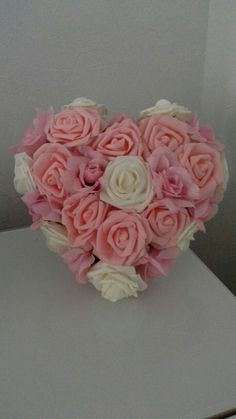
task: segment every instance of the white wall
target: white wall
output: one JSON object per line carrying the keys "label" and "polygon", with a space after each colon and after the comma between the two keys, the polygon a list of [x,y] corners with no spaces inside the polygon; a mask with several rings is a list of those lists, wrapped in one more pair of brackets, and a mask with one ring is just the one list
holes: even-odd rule
{"label": "white wall", "polygon": [[0,180],[1,184],[0,201],[0,228],[12,228],[29,222],[23,205],[12,188],[13,160],[8,151],[10,144],[15,143],[32,118],[34,107],[64,104],[78,96],[86,96],[107,104],[112,112],[125,111],[134,115],[137,111],[155,102],[157,98],[165,97],[184,104],[199,112],[208,14],[208,1],[201,0],[60,0],[1,0],[0,7],[0,67],[0,110],[1,139],[0,144]]}
{"label": "white wall", "polygon": [[236,224],[235,220],[236,212],[236,0],[211,0],[210,4],[206,53],[201,111],[202,117],[212,125],[221,141],[226,145],[226,153],[229,164],[230,172],[230,180],[225,198],[220,207],[219,213],[207,226],[207,235],[199,236],[193,247],[194,249],[213,271],[236,293]]}

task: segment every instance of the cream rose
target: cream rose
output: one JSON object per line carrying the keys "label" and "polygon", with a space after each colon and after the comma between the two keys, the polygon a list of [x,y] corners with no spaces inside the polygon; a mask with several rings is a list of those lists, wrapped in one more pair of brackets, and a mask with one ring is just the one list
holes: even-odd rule
{"label": "cream rose", "polygon": [[117,208],[130,210],[141,211],[146,207],[152,198],[153,194],[152,185],[152,180],[150,172],[144,162],[139,158],[135,156],[122,156],[116,158],[108,164],[103,175],[102,182],[103,186],[100,195],[100,199],[108,203]]}
{"label": "cream rose", "polygon": [[69,107],[83,107],[95,110],[101,115],[106,115],[107,113],[107,109],[105,106],[105,105],[95,103],[95,102],[87,98],[82,97],[78,97],[80,98],[77,98],[69,104],[64,106],[65,108]]}
{"label": "cream rose", "polygon": [[123,298],[127,298],[131,296],[138,297],[138,291],[142,291],[146,289],[147,285],[136,272],[134,266],[118,266],[105,263],[101,262],[98,262],[91,268],[87,275],[89,282],[93,284],[96,289],[102,293],[102,297],[112,302],[115,302]]}
{"label": "cream rose", "polygon": [[40,227],[46,239],[46,243],[49,250],[53,251],[53,252],[61,254],[68,250],[68,246],[67,233],[66,228],[62,225],[58,223],[46,221],[44,221],[41,225]]}
{"label": "cream rose", "polygon": [[145,109],[140,112],[139,117],[141,119],[150,116],[154,114],[164,114],[169,115],[181,120],[185,120],[186,116],[191,113],[191,111],[184,107],[175,103],[172,103],[167,100],[164,99],[158,100],[155,105],[155,106]]}
{"label": "cream rose", "polygon": [[191,240],[196,240],[194,239],[194,235],[199,229],[199,228],[196,222],[193,222],[189,225],[188,225],[186,229],[182,232],[178,238],[176,246],[182,251],[184,251],[188,250],[190,243]]}
{"label": "cream rose", "polygon": [[32,176],[31,172],[32,160],[25,152],[21,152],[23,153],[19,153],[15,154],[15,158],[14,179],[14,186],[17,192],[22,195],[27,192],[31,192],[36,189],[35,188],[35,183]]}

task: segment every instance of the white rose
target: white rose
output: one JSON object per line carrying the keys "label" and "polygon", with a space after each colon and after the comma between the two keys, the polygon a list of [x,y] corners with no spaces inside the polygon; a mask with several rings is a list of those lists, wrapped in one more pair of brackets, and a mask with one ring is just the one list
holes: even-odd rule
{"label": "white rose", "polygon": [[22,195],[27,192],[33,191],[35,188],[35,183],[32,176],[31,172],[32,160],[24,151],[23,153],[19,153],[15,154],[15,158],[14,179],[14,186],[17,192]]}
{"label": "white rose", "polygon": [[178,118],[176,119],[185,120],[186,116],[191,112],[190,110],[180,105],[175,104],[177,103],[172,103],[167,100],[164,99],[158,100],[155,105],[155,106],[145,109],[140,112],[139,117],[141,119],[145,117],[150,116],[154,114],[166,114]]}
{"label": "white rose", "polygon": [[82,97],[78,97],[80,98],[77,98],[69,104],[64,106],[65,107],[84,107],[96,110],[100,115],[106,115],[107,113],[107,109],[105,106],[105,105],[95,103],[95,102],[89,99]]}
{"label": "white rose", "polygon": [[135,156],[122,156],[116,158],[108,164],[103,175],[102,181],[103,187],[100,193],[100,199],[118,208],[130,210],[141,211],[148,205],[153,195],[151,174],[144,162],[139,158]]}
{"label": "white rose", "polygon": [[182,251],[186,251],[189,247],[191,239],[192,240],[196,240],[194,239],[194,235],[199,229],[199,228],[196,222],[192,222],[180,235],[178,238],[177,243],[177,247]]}
{"label": "white rose", "polygon": [[131,296],[138,297],[138,291],[142,291],[146,289],[147,285],[136,272],[134,266],[121,266],[113,265],[101,262],[98,262],[91,268],[87,275],[89,282],[93,284],[97,290],[101,292],[103,297],[111,302],[115,302],[123,298],[127,298]]}
{"label": "white rose", "polygon": [[54,222],[44,221],[41,225],[40,227],[46,239],[46,243],[49,250],[53,251],[53,252],[61,254],[65,252],[68,248],[68,244],[67,233],[66,228],[62,225]]}
{"label": "white rose", "polygon": [[227,161],[225,156],[223,152],[222,158],[223,162],[223,190],[225,193],[225,189],[226,190],[229,178],[229,171]]}

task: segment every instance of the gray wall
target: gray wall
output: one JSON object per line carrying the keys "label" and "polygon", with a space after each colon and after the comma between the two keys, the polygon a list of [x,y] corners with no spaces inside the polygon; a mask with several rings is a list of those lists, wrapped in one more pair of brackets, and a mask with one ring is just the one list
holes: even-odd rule
{"label": "gray wall", "polygon": [[23,225],[29,221],[24,207],[12,188],[13,159],[8,150],[10,144],[15,143],[32,118],[34,107],[64,104],[77,96],[86,96],[107,104],[111,112],[124,111],[134,115],[141,109],[153,103],[159,98],[170,98],[198,111],[200,107],[200,90],[202,83],[205,42],[208,14],[208,1],[201,0],[68,0],[0,0],[0,63],[1,69],[0,100],[0,125],[1,129],[0,152],[0,180],[1,184],[0,205],[0,228],[5,229]]}
{"label": "gray wall", "polygon": [[230,289],[236,293],[236,224],[235,220],[236,210],[236,0],[211,0],[210,4],[204,75],[201,110],[202,118],[209,122],[215,129],[218,136],[226,146],[226,153],[230,171],[230,180],[224,201],[221,203],[218,215],[207,225],[207,234],[203,235],[199,234],[198,239],[192,247],[204,261],[224,282]]}

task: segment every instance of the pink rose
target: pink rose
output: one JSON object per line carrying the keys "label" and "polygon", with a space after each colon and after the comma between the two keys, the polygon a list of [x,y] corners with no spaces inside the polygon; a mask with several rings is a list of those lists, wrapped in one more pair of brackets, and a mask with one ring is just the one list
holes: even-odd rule
{"label": "pink rose", "polygon": [[131,265],[146,253],[146,246],[150,243],[152,236],[147,220],[137,213],[130,213],[118,210],[116,211],[111,211],[107,218],[100,226],[97,233],[97,236],[94,248],[94,253],[100,260],[117,265]]}
{"label": "pink rose", "polygon": [[126,114],[122,113],[119,113],[115,114],[108,125],[109,127],[115,124],[116,123],[120,123],[124,120],[129,119],[133,122],[131,118],[129,118]]}
{"label": "pink rose", "polygon": [[185,229],[189,225],[191,221],[189,214],[187,210],[183,208],[173,211],[172,211],[160,201],[153,201],[144,212],[144,216],[146,217],[148,221],[153,234],[152,245],[157,248],[163,248],[176,246],[176,244],[178,237]]}
{"label": "pink rose", "polygon": [[107,214],[109,207],[109,205],[99,200],[99,194],[90,192],[85,189],[76,194],[73,195],[64,202],[62,213],[62,223],[66,226],[68,233],[68,239],[70,244],[75,247],[80,247],[86,250],[90,250],[96,238],[97,230],[104,220]]}
{"label": "pink rose", "polygon": [[112,160],[116,157],[130,155],[141,156],[143,151],[140,131],[137,125],[129,118],[123,115],[118,115],[114,120],[113,124],[109,125],[105,131],[98,137],[94,144],[94,148],[98,151],[103,154],[106,159]]}
{"label": "pink rose", "polygon": [[218,210],[218,206],[216,202],[212,201],[210,200],[212,199],[205,199],[205,200],[198,202],[195,206],[195,207],[190,209],[190,213],[194,218],[195,219],[204,222],[208,221],[215,216]]}
{"label": "pink rose", "polygon": [[31,228],[34,229],[38,228],[43,221],[47,221],[60,222],[61,220],[61,216],[52,209],[48,201],[37,191],[32,191],[34,192],[28,192],[24,194],[22,198],[23,202],[27,205],[29,212],[29,213],[32,217],[33,221]]}
{"label": "pink rose", "polygon": [[24,133],[21,139],[19,144],[12,146],[11,149],[14,153],[18,153],[25,152],[31,157],[35,151],[42,145],[47,141],[45,131],[46,124],[50,114],[51,110],[46,112],[44,111],[38,110],[36,116],[33,120],[33,127],[27,129]]}
{"label": "pink rose", "polygon": [[203,200],[212,196],[213,196],[218,186],[223,184],[223,166],[221,160],[220,154],[218,151],[206,144],[200,143],[191,143],[193,144],[188,144],[184,147],[183,154],[181,158],[181,164],[188,171],[191,176],[193,181],[199,188],[199,199]]}
{"label": "pink rose", "polygon": [[172,167],[175,167],[180,165],[178,160],[177,157],[174,152],[170,150],[171,149],[166,146],[162,145],[159,145],[151,154],[147,159],[148,162],[153,172],[158,173],[159,173]]}
{"label": "pink rose", "polygon": [[208,221],[215,216],[218,211],[218,206],[219,202],[223,199],[224,192],[221,185],[221,187],[217,187],[215,192],[214,195],[209,198],[207,198],[197,202],[194,206],[194,207],[189,209],[190,215],[195,219],[203,223],[204,222]]}
{"label": "pink rose", "polygon": [[197,185],[193,183],[192,179],[188,172],[184,168],[180,167],[172,167],[158,174],[154,174],[154,188],[156,196],[159,200],[163,199],[165,203],[169,208],[174,210],[177,207],[190,207],[194,206],[193,201],[199,197],[199,190]]}
{"label": "pink rose", "polygon": [[62,255],[62,257],[63,261],[67,264],[72,273],[74,274],[76,279],[79,283],[84,284],[87,282],[87,273],[90,269],[91,265],[94,263],[95,259],[91,252],[85,252],[83,249],[77,248],[73,249],[70,249]]}
{"label": "pink rose", "polygon": [[150,117],[143,118],[139,122],[140,131],[141,131],[146,148],[145,154],[148,155],[161,145],[165,145],[173,151],[177,156],[181,155],[183,150],[183,146],[190,141],[187,130],[187,125],[186,123],[168,115],[155,114]]}
{"label": "pink rose", "polygon": [[199,194],[197,185],[193,183],[192,179],[187,170],[181,167],[175,155],[168,147],[161,146],[154,150],[148,160],[148,161],[152,170],[154,191],[158,200],[164,200],[163,202],[168,206],[170,210],[174,210],[178,207],[189,207],[193,206],[193,200],[198,198]]}
{"label": "pink rose", "polygon": [[73,147],[82,145],[86,145],[90,144],[99,133],[102,132],[105,127],[105,123],[100,116],[98,112],[88,109],[84,107],[74,107],[62,109],[62,111],[54,115],[51,115],[51,117],[47,124],[46,131],[48,141],[55,143],[59,143],[64,145],[67,147]]}
{"label": "pink rose", "polygon": [[67,193],[62,182],[62,176],[66,169],[68,158],[72,155],[67,148],[59,144],[44,144],[34,153],[33,158],[33,162],[31,170],[33,177],[38,188],[41,194],[46,195],[48,199],[51,203],[56,208],[58,203],[58,211],[67,195]]}
{"label": "pink rose", "polygon": [[108,162],[98,153],[91,149],[86,151],[84,156],[72,156],[68,159],[67,168],[65,172],[62,177],[62,181],[64,185],[66,190],[72,193],[78,192],[82,188],[86,188],[92,190],[100,190],[100,180],[103,173]]}
{"label": "pink rose", "polygon": [[136,272],[146,281],[153,278],[161,276],[167,276],[167,270],[171,265],[179,254],[179,250],[175,247],[171,247],[163,250],[158,250],[152,247],[151,246],[148,252],[140,262],[141,262],[136,268]]}
{"label": "pink rose", "polygon": [[200,125],[197,116],[193,114],[191,114],[191,116],[188,122],[188,133],[192,142],[198,142],[205,143],[211,146],[216,149],[216,150],[221,151],[224,149],[224,145],[223,145],[218,142],[217,141],[213,130],[210,126],[206,125]]}

